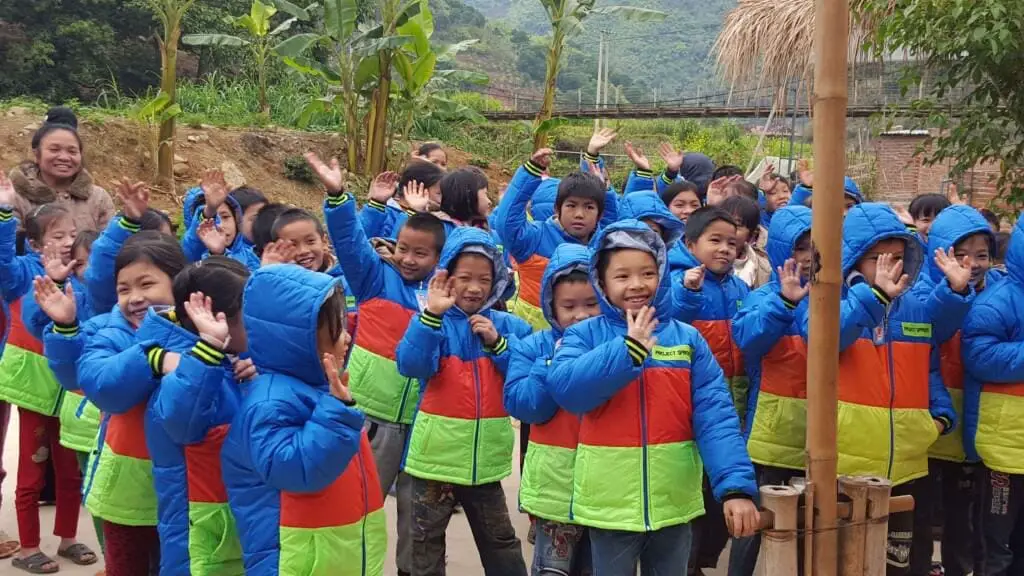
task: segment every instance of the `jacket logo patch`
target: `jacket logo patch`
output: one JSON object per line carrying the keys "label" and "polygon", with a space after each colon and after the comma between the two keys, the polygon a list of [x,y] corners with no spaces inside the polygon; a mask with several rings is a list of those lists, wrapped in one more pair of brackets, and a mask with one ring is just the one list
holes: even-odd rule
{"label": "jacket logo patch", "polygon": [[692,349],[688,344],[670,347],[655,346],[651,353],[651,357],[655,360],[662,361],[677,362],[682,361],[689,362],[691,359]]}
{"label": "jacket logo patch", "polygon": [[932,325],[929,323],[901,322],[903,335],[907,337],[928,338],[932,338]]}

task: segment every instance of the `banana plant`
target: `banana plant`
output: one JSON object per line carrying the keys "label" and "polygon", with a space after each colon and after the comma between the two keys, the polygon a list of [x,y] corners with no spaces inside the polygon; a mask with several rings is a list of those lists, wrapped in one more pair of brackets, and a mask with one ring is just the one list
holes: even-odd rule
{"label": "banana plant", "polygon": [[540,0],[551,25],[552,33],[546,57],[546,69],[543,101],[534,122],[534,150],[545,147],[548,132],[553,125],[550,121],[554,106],[557,78],[562,62],[562,54],[569,40],[584,31],[584,22],[594,15],[612,15],[629,20],[646,21],[659,21],[667,17],[666,13],[651,9],[628,6],[615,6],[595,7],[596,0]]}
{"label": "banana plant", "polygon": [[[253,58],[258,85],[260,110],[264,117],[269,118],[270,108],[267,96],[267,83],[270,58],[280,45],[279,38],[289,31],[296,22],[308,20],[316,4],[303,8],[282,0],[278,0],[275,6],[265,4],[259,0],[253,0],[249,13],[238,17],[228,17],[227,21],[235,27],[244,31],[245,36],[215,33],[206,33],[186,35],[182,39],[183,44],[197,46],[230,47],[243,47],[248,49]],[[290,16],[271,30],[271,21],[281,11]]]}

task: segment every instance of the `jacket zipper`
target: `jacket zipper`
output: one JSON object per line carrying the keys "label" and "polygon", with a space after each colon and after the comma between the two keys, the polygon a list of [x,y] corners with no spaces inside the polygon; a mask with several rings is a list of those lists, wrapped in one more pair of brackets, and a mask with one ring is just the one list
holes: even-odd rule
{"label": "jacket zipper", "polygon": [[398,413],[395,421],[401,423],[404,413],[406,407],[407,401],[411,386],[412,380],[411,378],[407,378],[406,383],[404,387],[402,396],[399,407]]}
{"label": "jacket zipper", "polygon": [[61,387],[58,393],[57,398],[51,412],[56,415],[60,407],[65,396],[66,391]]}
{"label": "jacket zipper", "polygon": [[480,398],[481,394],[479,374],[476,361],[473,361],[473,367],[476,415],[473,449],[472,468],[472,485],[477,485],[478,469],[477,471],[478,458],[481,412]]}
{"label": "jacket zipper", "polygon": [[91,456],[90,464],[89,468],[88,481],[84,488],[83,493],[82,501],[85,502],[89,495],[98,466],[99,459],[102,452],[109,421],[111,417],[109,414],[103,414],[103,416],[97,437],[98,441],[97,446],[94,452]]}
{"label": "jacket zipper", "polygon": [[367,517],[369,513],[368,492],[366,477],[366,472],[363,461],[362,452],[357,453],[357,462],[360,468],[360,474],[363,492],[363,505],[364,507],[361,528],[362,567],[361,574],[366,576],[367,572],[367,562],[366,558],[367,554],[366,545],[366,527]]}
{"label": "jacket zipper", "polygon": [[889,306],[886,306],[883,322],[885,332],[884,336],[887,349],[887,359],[890,397],[889,402],[889,453],[887,473],[887,478],[891,479],[894,460],[895,430],[894,417],[895,391],[894,363],[893,358],[893,350],[889,322]]}
{"label": "jacket zipper", "polygon": [[642,485],[645,529],[648,531],[652,530],[649,513],[649,490],[648,449],[647,426],[646,404],[645,391],[645,381],[642,368],[639,385],[640,405],[641,440],[642,456]]}

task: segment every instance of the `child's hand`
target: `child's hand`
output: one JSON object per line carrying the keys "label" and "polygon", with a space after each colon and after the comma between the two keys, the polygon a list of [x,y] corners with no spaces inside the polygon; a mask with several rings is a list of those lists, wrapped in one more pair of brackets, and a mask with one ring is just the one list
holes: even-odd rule
{"label": "child's hand", "polygon": [[940,249],[936,249],[935,254],[935,263],[944,274],[952,290],[957,293],[963,293],[967,291],[971,276],[970,263],[970,256],[965,257],[962,263],[956,259],[953,248],[949,248],[948,253]]}
{"label": "child's hand", "polygon": [[678,174],[682,166],[685,152],[681,151],[676,151],[674,147],[668,142],[662,142],[659,147],[659,154],[667,166],[666,169],[669,173],[674,173]]}
{"label": "child's hand", "polygon": [[286,264],[293,263],[298,249],[290,242],[286,240],[278,240],[268,243],[264,248],[261,260],[261,266],[266,266],[276,264]]}
{"label": "child's hand", "polygon": [[41,257],[44,268],[48,277],[58,283],[66,281],[72,273],[77,265],[77,261],[72,260],[65,264],[62,261],[60,250],[57,245],[51,242],[44,247]]}
{"label": "child's hand", "polygon": [[222,230],[218,227],[213,219],[207,219],[202,222],[197,230],[197,234],[211,255],[223,255],[227,248],[227,240],[225,235]]}
{"label": "child's hand", "polygon": [[595,132],[591,137],[587,147],[587,152],[592,155],[598,155],[602,149],[612,142],[616,138],[617,134],[615,130],[610,128],[601,128]]}
{"label": "child's hand", "polygon": [[391,171],[387,171],[379,174],[375,177],[370,187],[368,195],[369,199],[384,204],[394,195],[400,177],[398,173]]}
{"label": "child's hand", "polygon": [[897,215],[901,222],[906,226],[914,226],[914,219],[905,206],[893,204],[891,206],[893,210]]}
{"label": "child's hand", "polygon": [[683,283],[685,288],[692,291],[701,291],[706,269],[703,264],[700,266],[688,269],[684,274],[684,278]]}
{"label": "child's hand", "polygon": [[886,293],[890,300],[894,299],[902,293],[907,287],[909,283],[909,276],[903,273],[903,260],[895,261],[891,254],[883,254],[879,256],[876,266],[875,284]]}
{"label": "child's hand", "polygon": [[801,159],[797,164],[797,171],[800,182],[805,186],[809,188],[813,188],[813,172],[810,167],[809,161],[805,159]]}
{"label": "child's hand", "polygon": [[233,369],[235,380],[242,382],[250,380],[257,376],[257,371],[251,358],[242,359],[238,358],[233,361]]}
{"label": "child's hand", "polygon": [[180,362],[180,353],[167,352],[164,357],[161,369],[164,375],[172,373],[176,370]]}
{"label": "child's hand", "polygon": [[795,303],[801,301],[808,293],[810,288],[810,284],[802,286],[801,277],[799,267],[794,259],[787,259],[782,267],[777,268],[779,278],[781,295],[788,300]]}
{"label": "child's hand", "polygon": [[657,338],[653,334],[659,322],[655,317],[655,308],[649,306],[645,306],[638,311],[626,313],[627,325],[627,335],[640,343],[649,351],[657,344]]}
{"label": "child's hand", "polygon": [[607,170],[600,167],[598,163],[587,161],[588,170],[587,173],[591,174],[601,179],[604,183],[606,190],[609,186],[610,182]]}
{"label": "child's hand", "polygon": [[77,306],[71,282],[66,284],[64,291],[60,290],[51,278],[38,276],[34,280],[34,297],[40,308],[55,324],[70,325],[75,322],[77,315]]}
{"label": "child's hand", "polygon": [[116,186],[116,191],[117,195],[124,205],[124,215],[129,219],[137,222],[141,220],[149,206],[150,196],[148,186],[142,182],[131,183],[127,178],[123,178]]}
{"label": "child's hand", "polygon": [[407,183],[403,192],[403,197],[409,208],[417,212],[426,212],[429,210],[430,200],[429,194],[426,188],[422,182],[412,180]]}
{"label": "child's hand", "polygon": [[758,184],[759,189],[765,192],[770,192],[774,187],[776,181],[773,175],[775,171],[775,166],[769,163],[762,174]]}
{"label": "child's hand", "polygon": [[13,206],[16,200],[17,194],[12,183],[8,178],[6,174],[0,171],[0,205],[4,205]]}
{"label": "child's hand", "polygon": [[305,156],[306,161],[330,194],[336,194],[344,191],[344,173],[337,158],[332,158],[330,165],[325,164],[314,152],[308,152]]}
{"label": "child's hand", "polygon": [[752,536],[758,531],[760,522],[760,513],[753,501],[745,498],[734,498],[724,501],[723,506],[724,517],[731,536],[737,538]]}
{"label": "child's hand", "polygon": [[347,384],[347,377],[343,377],[339,370],[339,365],[334,355],[330,353],[324,353],[322,360],[322,365],[328,380],[331,394],[346,404],[353,404],[353,399],[350,390]]}
{"label": "child's hand", "polygon": [[625,150],[626,154],[634,164],[637,169],[640,170],[651,171],[651,165],[649,160],[643,153],[642,149],[634,148],[631,142],[627,141],[625,144]]}
{"label": "child's hand", "polygon": [[481,315],[477,314],[469,318],[472,332],[479,337],[486,347],[490,347],[494,346],[500,338],[491,320]]}
{"label": "child's hand", "polygon": [[551,155],[553,154],[553,150],[549,148],[541,148],[533,153],[530,160],[545,170],[550,166],[551,160]]}
{"label": "child's hand", "polygon": [[201,338],[212,346],[222,350],[228,345],[229,337],[229,327],[224,312],[213,313],[212,299],[201,292],[194,292],[184,303],[185,311]]}
{"label": "child's hand", "polygon": [[200,185],[204,195],[205,201],[205,213],[208,218],[212,218],[216,213],[219,207],[225,202],[228,195],[228,187],[223,172],[217,169],[211,169],[205,171],[201,180]]}
{"label": "child's hand", "polygon": [[442,316],[455,305],[455,298],[452,291],[454,280],[448,278],[448,272],[444,270],[439,270],[434,275],[429,283],[428,288],[426,311],[436,316]]}
{"label": "child's hand", "polygon": [[936,427],[939,434],[940,435],[942,435],[946,428],[945,424],[941,421],[937,419],[933,419],[933,421]]}

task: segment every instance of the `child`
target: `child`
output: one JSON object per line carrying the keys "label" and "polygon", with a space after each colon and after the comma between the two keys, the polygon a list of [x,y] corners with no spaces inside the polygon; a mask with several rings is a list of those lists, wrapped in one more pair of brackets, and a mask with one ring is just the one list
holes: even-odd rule
{"label": "child", "polygon": [[350,341],[346,327],[346,298],[338,279],[290,265],[272,265],[255,272],[246,284],[242,307],[249,349],[259,375],[252,381],[227,434],[222,451],[223,479],[240,535],[246,575],[373,576],[382,574],[387,541],[383,498],[362,416],[344,382],[343,369]]}
{"label": "child", "polygon": [[[734,196],[727,199],[719,206],[731,215],[737,224],[737,257],[734,263],[734,275],[740,279],[752,289],[756,289],[770,280],[772,273],[771,265],[765,252],[758,247],[762,236],[761,211],[755,201],[743,196]],[[767,237],[767,229],[762,233]]]}
{"label": "child", "polygon": [[341,267],[335,255],[330,252],[327,234],[320,220],[308,211],[298,208],[288,208],[275,219],[272,229],[272,241],[285,241],[294,248],[294,262],[307,270],[324,273],[340,279],[346,296],[349,315],[354,317],[356,310],[356,300],[349,288]]}
{"label": "child", "polygon": [[263,206],[257,213],[253,223],[252,234],[253,232],[253,252],[258,256],[262,258],[264,248],[273,241],[273,226],[278,216],[290,208],[289,206],[279,203],[270,203]]}
{"label": "child", "polygon": [[496,215],[497,231],[518,267],[519,279],[518,297],[512,307],[513,312],[536,328],[543,329],[547,327],[539,300],[543,272],[552,253],[562,243],[588,244],[605,214],[607,193],[602,182],[589,174],[579,173],[571,174],[560,181],[555,206],[555,216],[542,222],[532,222],[527,219],[526,208],[533,194],[542,183],[541,174],[549,165],[552,151],[546,148],[535,152],[529,161],[517,170],[499,207]]}
{"label": "child", "polygon": [[922,242],[928,244],[928,235],[930,226],[939,213],[950,206],[951,204],[947,197],[941,194],[931,193],[933,194],[924,194],[916,196],[910,203],[908,210],[913,220],[913,231],[916,231],[921,238]]}
{"label": "child", "polygon": [[237,203],[241,212],[241,218],[238,223],[238,227],[241,234],[241,240],[251,249],[254,242],[253,227],[256,217],[263,207],[267,205],[268,201],[264,194],[258,190],[243,186],[230,192],[229,197]]}
{"label": "child", "polygon": [[[927,450],[940,434],[952,432],[956,417],[947,390],[936,381],[929,382],[929,353],[935,339],[929,311],[915,298],[901,296],[917,275],[923,262],[923,247],[888,205],[867,202],[851,208],[844,221],[842,269],[845,280],[840,308],[837,448],[839,474],[858,476],[870,475],[890,478],[895,495],[913,493],[914,481],[928,474]],[[892,515],[889,521],[888,550],[888,575],[909,573],[914,516],[911,512]]]}
{"label": "child", "polygon": [[[360,309],[360,326],[355,337],[352,355],[348,368],[349,384],[353,396],[366,416],[368,431],[383,493],[387,493],[397,480],[398,539],[396,563],[400,573],[411,573],[411,537],[412,495],[410,478],[400,470],[418,400],[418,387],[415,381],[400,374],[395,363],[395,351],[411,319],[423,309],[429,279],[437,265],[446,236],[442,222],[430,213],[417,213],[407,218],[399,231],[394,253],[390,258],[382,257],[370,244],[357,217],[354,197],[344,190],[341,170],[334,164],[330,168],[311,154],[306,157],[328,190],[324,211],[328,228],[336,252],[348,256],[340,262],[346,274],[354,279],[351,285]],[[373,188],[391,188],[394,176],[383,173],[374,180]]]}
{"label": "child", "polygon": [[444,574],[445,532],[456,500],[463,506],[475,536],[484,571],[489,574],[526,574],[520,543],[509,520],[505,497],[500,481],[510,475],[514,438],[510,420],[502,405],[502,390],[511,347],[531,332],[529,325],[510,314],[494,311],[490,308],[514,288],[510,277],[490,234],[472,227],[460,227],[450,232],[439,262],[440,270],[431,278],[424,310],[410,323],[397,349],[396,360],[401,375],[420,380],[420,401],[402,468],[412,477],[414,507],[412,573],[421,576]]}
{"label": "child", "polygon": [[743,446],[734,409],[713,354],[695,329],[672,319],[672,298],[665,247],[660,237],[645,224],[635,220],[622,220],[604,229],[596,240],[589,273],[604,315],[578,323],[565,332],[547,378],[547,388],[562,408],[582,416],[575,465],[571,519],[590,528],[595,573],[615,576],[635,574],[638,559],[646,573],[680,573],[689,558],[690,522],[704,513],[701,491],[701,458],[707,463],[716,498],[722,501],[736,536],[745,536],[755,531],[759,516],[751,499],[757,492],[753,470]]}
{"label": "child", "polygon": [[685,224],[689,217],[691,215],[702,206],[699,190],[696,184],[684,181],[682,182],[675,182],[669,185],[660,192],[661,199],[668,208],[670,212]]}
{"label": "child", "polygon": [[368,237],[395,238],[405,220],[416,213],[440,209],[441,191],[440,183],[445,174],[444,170],[432,162],[420,160],[410,161],[402,173],[398,182],[397,195],[394,186],[388,189],[372,187],[368,203],[359,213],[362,226]]}
{"label": "child", "polygon": [[[844,180],[844,215],[854,206],[864,202],[863,196],[856,182],[848,176]],[[812,199],[813,189],[808,185],[801,183],[795,187],[790,199],[790,204],[804,205],[808,207],[812,206]],[[801,179],[810,177],[801,172]]]}
{"label": "child", "polygon": [[571,522],[570,508],[573,495],[572,474],[579,431],[579,417],[560,409],[546,388],[546,380],[556,345],[568,327],[600,314],[597,297],[589,281],[590,251],[583,246],[567,243],[556,248],[546,268],[541,290],[545,316],[553,328],[530,335],[513,348],[504,391],[504,406],[510,415],[531,426],[531,434],[522,473],[519,499],[522,509],[537,518],[536,540],[531,574],[588,574],[590,565],[589,544],[586,529]]}
{"label": "child", "polygon": [[683,223],[668,210],[659,196],[652,191],[632,193],[624,197],[619,208],[619,213],[623,219],[637,219],[647,224],[653,230],[660,235],[668,248],[668,252],[670,271],[675,270],[683,271],[691,259],[681,239],[683,234]]}
{"label": "child", "polygon": [[184,212],[194,214],[187,224],[187,228],[182,239],[182,248],[190,262],[199,261],[207,255],[225,255],[238,260],[251,269],[259,267],[259,261],[239,232],[240,225],[244,220],[244,212],[237,200],[229,194],[223,173],[217,170],[209,170],[204,174],[199,193],[192,196],[190,202],[186,201]]}
{"label": "child", "polygon": [[662,175],[655,182],[655,190],[660,194],[671,184],[681,182],[688,182],[695,185],[701,198],[706,196],[708,187],[715,171],[714,161],[702,153],[686,153],[676,150],[670,143],[664,142],[659,146],[659,154],[666,163],[666,168]]}
{"label": "child", "polygon": [[989,224],[993,232],[997,234],[1001,231],[1001,218],[991,210],[986,208],[981,208],[979,211]]}
{"label": "child", "polygon": [[[157,570],[159,551],[157,501],[149,452],[144,438],[146,406],[162,375],[173,368],[177,358],[166,350],[187,350],[190,343],[162,328],[160,322],[144,321],[153,306],[173,305],[172,278],[185,267],[185,258],[175,238],[153,231],[144,231],[133,235],[125,241],[114,262],[117,304],[110,313],[94,317],[78,329],[77,325],[64,328],[62,335],[79,342],[78,381],[87,398],[104,414],[99,437],[100,451],[92,460],[84,489],[86,506],[93,515],[104,519],[106,576],[135,576]],[[97,265],[94,249],[91,267]],[[74,357],[74,343],[67,346]]]}

